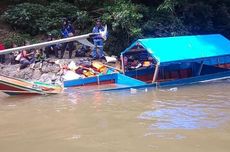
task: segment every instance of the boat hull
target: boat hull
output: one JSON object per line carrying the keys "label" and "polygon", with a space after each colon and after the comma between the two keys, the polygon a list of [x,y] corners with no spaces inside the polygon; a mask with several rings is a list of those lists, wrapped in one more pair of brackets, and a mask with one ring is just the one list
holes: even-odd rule
{"label": "boat hull", "polygon": [[95,86],[109,84],[115,84],[120,87],[124,87],[131,86],[147,84],[145,82],[129,77],[119,73],[111,73],[113,74],[98,75],[98,76],[83,78],[84,79],[79,79],[64,81],[64,87],[70,87],[87,86]]}
{"label": "boat hull", "polygon": [[0,76],[0,91],[9,95],[39,95],[54,94],[59,93],[62,91],[62,87],[50,85],[44,83],[36,82],[31,82],[19,79],[9,77],[5,76]]}
{"label": "boat hull", "polygon": [[216,73],[214,74],[210,74],[193,77],[180,79],[176,80],[172,80],[163,82],[158,82],[150,83],[143,85],[138,85],[129,87],[106,89],[100,90],[103,91],[112,91],[121,90],[125,90],[133,88],[138,89],[143,89],[151,87],[154,88],[163,88],[174,87],[188,85],[202,83],[215,81],[220,80],[230,79],[230,71],[225,71],[223,72]]}

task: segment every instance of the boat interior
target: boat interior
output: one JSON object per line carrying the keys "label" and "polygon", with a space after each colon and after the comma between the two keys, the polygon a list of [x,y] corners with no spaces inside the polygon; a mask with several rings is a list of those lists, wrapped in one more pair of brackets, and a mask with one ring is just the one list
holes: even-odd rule
{"label": "boat interior", "polygon": [[[230,56],[223,56],[225,57],[220,57],[191,60],[185,61],[177,61],[170,63],[162,65],[159,65],[159,68],[155,82],[161,82],[180,79],[193,77],[205,75],[218,73],[228,71],[230,70]],[[124,54],[123,55],[124,65],[124,69],[125,75],[129,76],[136,79],[149,83],[152,83],[154,78],[154,72],[155,74],[157,60],[150,55],[147,51],[148,50],[141,49],[137,50],[136,48],[136,50],[128,52]]]}

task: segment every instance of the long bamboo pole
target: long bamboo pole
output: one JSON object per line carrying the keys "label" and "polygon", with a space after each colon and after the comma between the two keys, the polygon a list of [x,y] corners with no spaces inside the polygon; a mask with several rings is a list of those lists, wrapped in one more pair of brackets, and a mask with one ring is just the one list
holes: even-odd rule
{"label": "long bamboo pole", "polygon": [[[90,33],[78,36],[68,37],[70,38],[65,38],[57,40],[45,42],[43,42],[35,44],[24,46],[13,48],[2,50],[0,51],[0,55],[2,54],[6,54],[10,53],[14,51],[19,51],[27,49],[34,49],[43,47],[55,44],[69,42],[74,41],[83,40],[91,37],[97,35],[101,35],[101,36],[105,41],[107,38],[107,25],[105,25],[105,27],[104,31],[103,31],[99,33]],[[82,43],[80,41],[78,42]]]}
{"label": "long bamboo pole", "polygon": [[43,47],[55,44],[68,42],[73,41],[79,40],[86,39],[97,34],[93,33],[90,33],[88,34],[77,36],[61,39],[52,41],[44,42],[39,43],[30,45],[24,46],[13,48],[2,50],[0,51],[0,55],[2,54],[6,54],[10,53],[14,51],[19,51],[27,49],[34,49]]}

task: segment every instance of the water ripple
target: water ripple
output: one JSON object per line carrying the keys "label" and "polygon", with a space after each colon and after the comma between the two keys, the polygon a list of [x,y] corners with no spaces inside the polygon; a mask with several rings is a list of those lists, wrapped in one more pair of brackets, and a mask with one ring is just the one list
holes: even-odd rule
{"label": "water ripple", "polygon": [[139,119],[144,120],[149,120],[153,122],[149,125],[150,130],[151,129],[189,129],[210,128],[215,128],[217,127],[228,120],[230,120],[230,118],[227,113],[223,112],[225,111],[220,111],[219,107],[210,106],[199,104],[189,106],[185,106],[182,104],[184,106],[179,106],[177,102],[175,107],[172,102],[171,104],[174,106],[168,106],[171,105],[167,103],[167,107],[163,107],[159,106],[157,107],[159,108],[148,111],[146,111],[142,113],[138,116]]}

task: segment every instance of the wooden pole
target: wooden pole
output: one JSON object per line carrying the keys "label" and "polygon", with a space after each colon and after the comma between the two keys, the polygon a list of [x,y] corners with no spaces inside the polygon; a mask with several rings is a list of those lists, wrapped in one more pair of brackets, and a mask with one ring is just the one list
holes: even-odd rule
{"label": "wooden pole", "polygon": [[101,33],[90,33],[88,34],[77,36],[61,39],[52,41],[44,42],[39,43],[30,45],[24,46],[13,48],[2,50],[0,51],[0,55],[2,54],[6,54],[10,53],[14,51],[19,51],[29,49],[34,49],[43,47],[55,44],[68,42],[73,41],[81,40],[86,39],[90,37]]}
{"label": "wooden pole", "polygon": [[121,63],[122,69],[122,73],[125,74],[125,73],[124,60],[123,55],[122,53],[120,57],[121,59]]}
{"label": "wooden pole", "polygon": [[156,66],[153,78],[152,83],[156,82],[157,77],[159,72],[159,63],[157,63]]}
{"label": "wooden pole", "polygon": [[197,74],[199,77],[200,75],[204,64],[203,61],[202,61]]}

